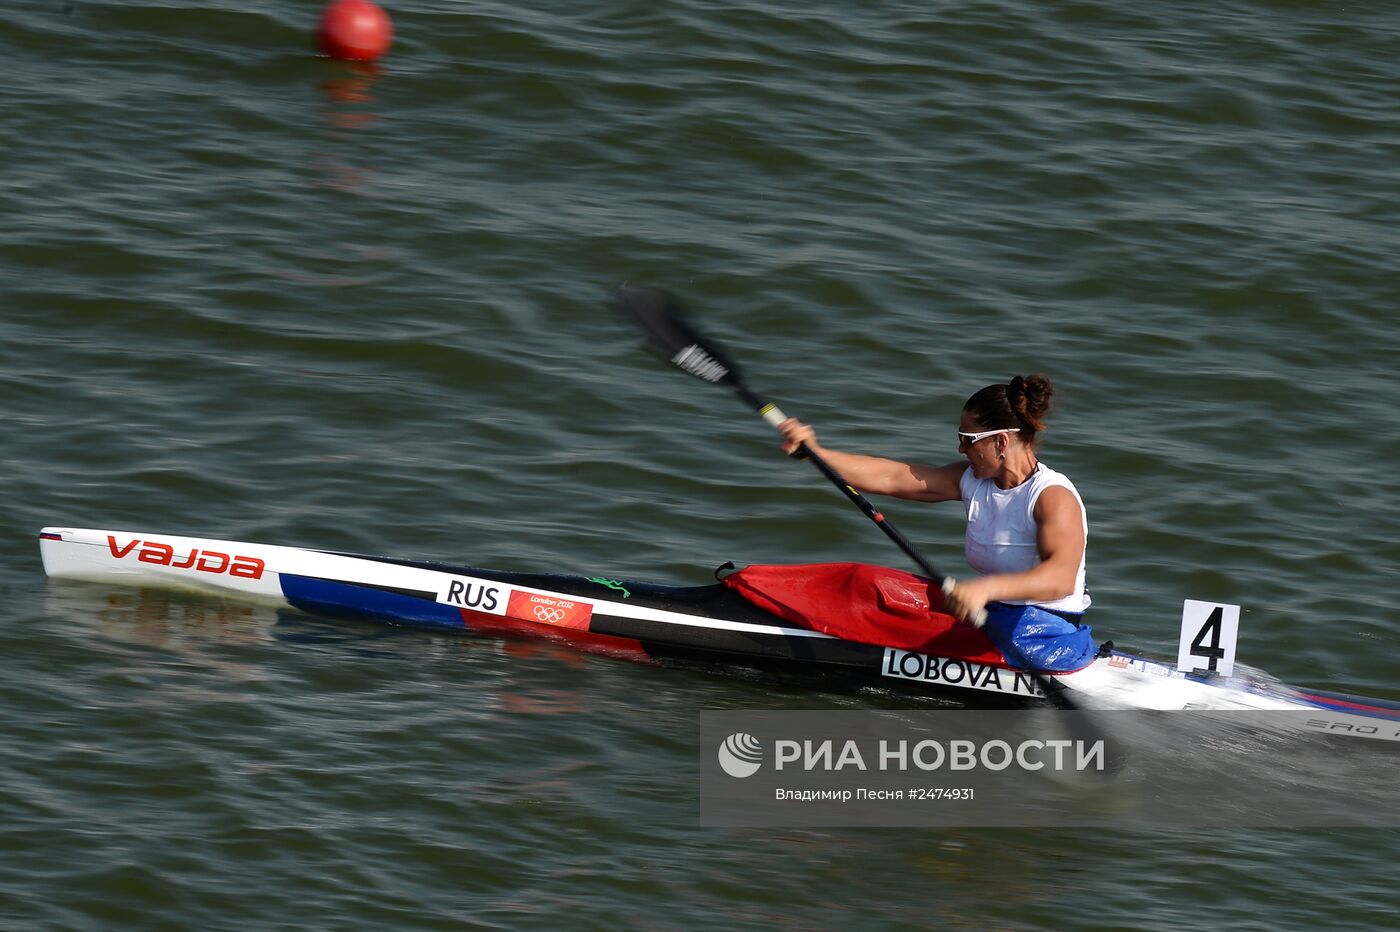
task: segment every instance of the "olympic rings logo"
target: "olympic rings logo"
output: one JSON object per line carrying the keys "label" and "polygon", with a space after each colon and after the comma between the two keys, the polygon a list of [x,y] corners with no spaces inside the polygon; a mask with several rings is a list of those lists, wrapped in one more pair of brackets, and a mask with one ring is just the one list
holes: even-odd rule
{"label": "olympic rings logo", "polygon": [[564,619],[567,613],[562,609],[540,605],[534,606],[534,613],[538,619],[547,623],[556,624]]}

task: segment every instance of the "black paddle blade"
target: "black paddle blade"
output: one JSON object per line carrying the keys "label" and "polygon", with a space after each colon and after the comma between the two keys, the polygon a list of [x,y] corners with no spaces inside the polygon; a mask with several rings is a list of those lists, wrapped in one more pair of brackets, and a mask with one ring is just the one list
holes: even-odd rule
{"label": "black paddle blade", "polygon": [[638,326],[652,347],[671,362],[688,373],[706,381],[731,387],[742,386],[742,378],[733,363],[710,342],[703,337],[687,322],[677,301],[662,291],[625,284],[614,292],[612,302],[619,311]]}

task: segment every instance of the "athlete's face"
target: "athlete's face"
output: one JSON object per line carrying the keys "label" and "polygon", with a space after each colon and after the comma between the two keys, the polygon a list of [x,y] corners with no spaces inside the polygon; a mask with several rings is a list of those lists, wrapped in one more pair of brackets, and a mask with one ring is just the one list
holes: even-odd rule
{"label": "athlete's face", "polygon": [[963,412],[958,428],[959,452],[965,455],[972,467],[976,478],[983,479],[993,476],[1000,470],[1007,444],[1014,433],[1015,429],[989,429],[982,425],[969,413]]}

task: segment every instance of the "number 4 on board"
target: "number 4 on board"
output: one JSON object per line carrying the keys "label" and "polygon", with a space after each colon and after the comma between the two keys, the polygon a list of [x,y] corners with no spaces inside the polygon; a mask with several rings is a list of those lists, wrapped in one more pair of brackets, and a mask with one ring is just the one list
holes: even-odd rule
{"label": "number 4 on board", "polygon": [[1177,667],[1182,671],[1204,670],[1228,677],[1233,673],[1240,607],[1233,605],[1185,600],[1184,605]]}

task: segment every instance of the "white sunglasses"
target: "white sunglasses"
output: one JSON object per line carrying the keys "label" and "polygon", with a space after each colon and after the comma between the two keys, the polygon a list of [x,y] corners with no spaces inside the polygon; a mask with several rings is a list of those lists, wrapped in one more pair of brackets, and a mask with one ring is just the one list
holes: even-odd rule
{"label": "white sunglasses", "polygon": [[960,444],[965,443],[971,445],[984,438],[998,434],[1015,433],[1019,433],[1020,428],[1006,428],[977,432],[966,432],[958,431],[957,434]]}

